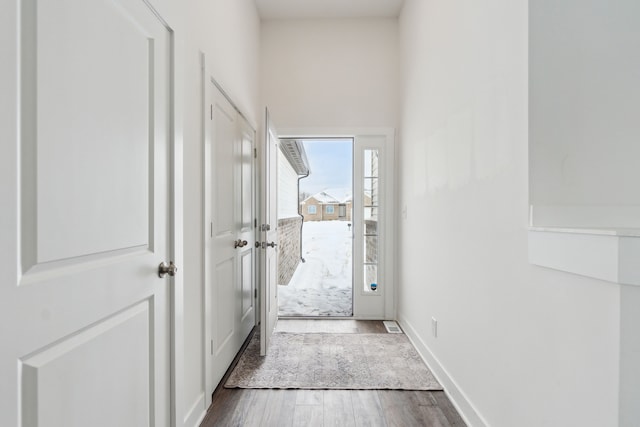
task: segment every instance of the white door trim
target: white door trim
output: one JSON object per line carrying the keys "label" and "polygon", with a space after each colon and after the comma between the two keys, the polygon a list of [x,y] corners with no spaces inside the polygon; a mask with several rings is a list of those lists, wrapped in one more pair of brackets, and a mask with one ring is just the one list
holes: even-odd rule
{"label": "white door trim", "polygon": [[182,22],[179,10],[171,9],[170,13],[172,17],[171,24],[165,24],[171,30],[171,51],[173,74],[171,93],[172,116],[170,121],[173,125],[170,146],[171,165],[170,178],[170,216],[169,220],[171,240],[170,255],[178,267],[178,272],[174,278],[171,298],[170,319],[171,330],[170,361],[171,423],[172,427],[184,427],[184,417],[185,413],[183,372],[184,370],[184,268],[184,248],[184,198],[183,189],[184,171],[183,162],[184,108],[183,104],[184,94],[184,67],[175,64],[185,64],[184,55],[184,38],[182,28],[177,22]]}

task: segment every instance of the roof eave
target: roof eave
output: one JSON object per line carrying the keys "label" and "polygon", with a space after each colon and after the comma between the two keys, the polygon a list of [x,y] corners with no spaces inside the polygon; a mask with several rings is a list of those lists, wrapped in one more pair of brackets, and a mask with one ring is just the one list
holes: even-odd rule
{"label": "roof eave", "polygon": [[297,174],[301,176],[305,176],[310,174],[310,169],[304,146],[302,141],[293,139],[281,139],[281,150]]}

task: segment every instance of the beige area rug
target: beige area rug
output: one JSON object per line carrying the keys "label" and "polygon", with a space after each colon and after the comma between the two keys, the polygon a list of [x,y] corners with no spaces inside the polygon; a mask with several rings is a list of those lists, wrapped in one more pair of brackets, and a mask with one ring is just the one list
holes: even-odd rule
{"label": "beige area rug", "polygon": [[443,390],[404,334],[370,334],[274,333],[269,353],[265,358],[259,355],[260,346],[258,333],[254,336],[225,384],[225,388],[332,389],[386,389],[409,390]]}

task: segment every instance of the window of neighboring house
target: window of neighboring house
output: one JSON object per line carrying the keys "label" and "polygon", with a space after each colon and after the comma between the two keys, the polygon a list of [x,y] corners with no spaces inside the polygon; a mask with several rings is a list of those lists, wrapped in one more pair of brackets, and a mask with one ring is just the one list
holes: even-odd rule
{"label": "window of neighboring house", "polygon": [[329,214],[334,214],[334,207],[333,205],[329,205],[327,206],[326,207],[326,213]]}
{"label": "window of neighboring house", "polygon": [[314,205],[309,205],[307,210],[308,212],[308,214],[315,215],[317,213],[316,206]]}

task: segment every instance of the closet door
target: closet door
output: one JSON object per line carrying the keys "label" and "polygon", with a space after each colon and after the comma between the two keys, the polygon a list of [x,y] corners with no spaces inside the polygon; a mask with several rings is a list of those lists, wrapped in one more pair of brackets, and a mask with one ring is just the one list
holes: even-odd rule
{"label": "closet door", "polygon": [[204,184],[205,228],[205,288],[206,336],[205,349],[207,353],[207,390],[212,393],[255,324],[255,296],[254,257],[255,249],[253,236],[254,228],[253,214],[254,204],[253,166],[254,162],[253,153],[255,133],[251,127],[214,83],[209,83],[208,94],[210,101],[205,146],[205,180]]}

